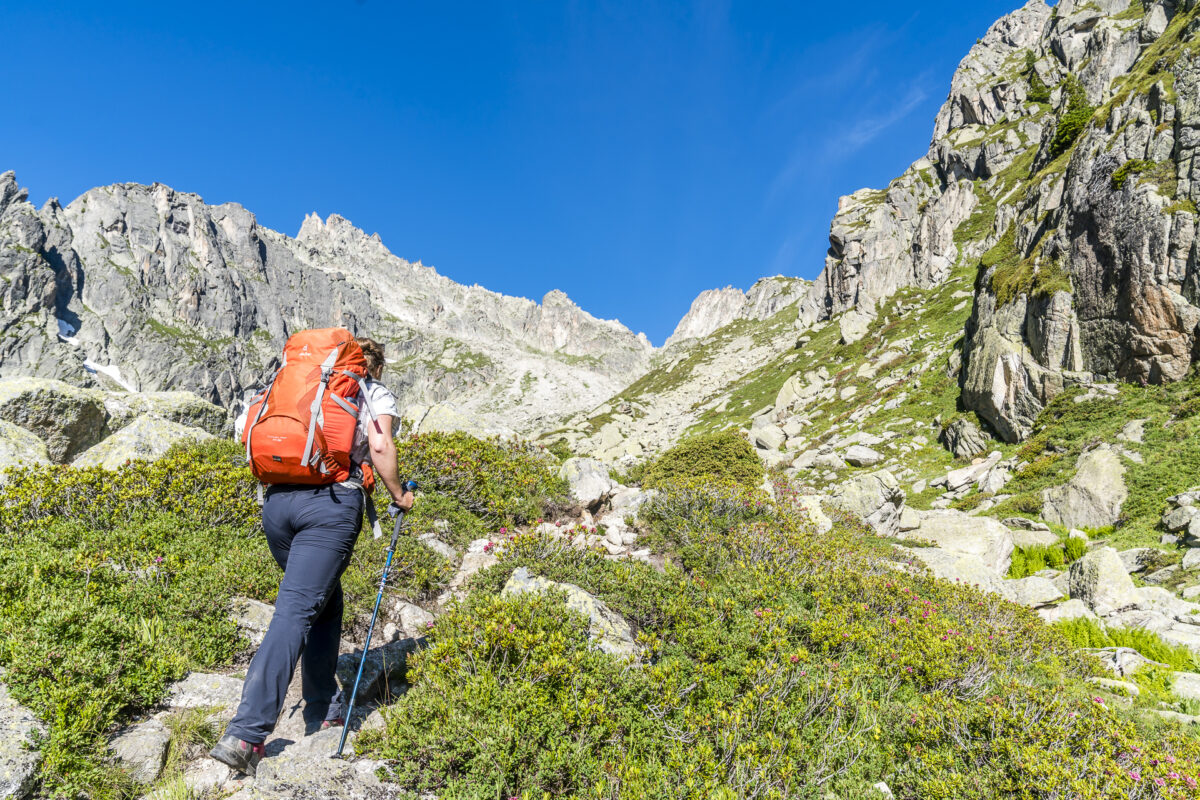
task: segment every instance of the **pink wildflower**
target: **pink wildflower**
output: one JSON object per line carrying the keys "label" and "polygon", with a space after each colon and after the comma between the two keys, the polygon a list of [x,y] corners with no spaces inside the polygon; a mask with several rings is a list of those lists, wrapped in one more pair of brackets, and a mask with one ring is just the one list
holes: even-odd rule
{"label": "pink wildflower", "polygon": [[1140,773],[1135,770],[1129,772],[1130,777],[1136,782],[1140,781],[1141,777]]}

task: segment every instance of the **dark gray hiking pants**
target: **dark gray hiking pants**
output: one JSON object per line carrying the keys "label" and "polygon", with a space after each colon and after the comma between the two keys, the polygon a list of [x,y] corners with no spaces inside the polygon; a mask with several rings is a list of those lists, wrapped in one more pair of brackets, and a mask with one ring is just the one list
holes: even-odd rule
{"label": "dark gray hiking pants", "polygon": [[250,743],[262,743],[276,726],[295,667],[302,657],[302,687],[306,720],[336,719],[344,715],[342,696],[335,677],[344,607],[340,578],[348,564],[363,521],[363,493],[345,486],[275,486],[266,493],[263,509],[263,524],[270,550],[284,572],[273,615],[264,639],[249,665],[239,708],[227,732]]}

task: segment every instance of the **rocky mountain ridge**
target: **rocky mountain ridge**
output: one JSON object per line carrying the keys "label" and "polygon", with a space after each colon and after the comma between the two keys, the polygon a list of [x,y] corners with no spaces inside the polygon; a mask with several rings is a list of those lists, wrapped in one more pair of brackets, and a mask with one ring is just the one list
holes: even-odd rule
{"label": "rocky mountain ridge", "polygon": [[393,362],[389,379],[408,403],[437,407],[485,429],[527,432],[619,389],[624,380],[643,371],[653,349],[649,342],[617,322],[593,318],[556,290],[539,303],[457,284],[430,268],[394,257],[376,236],[369,236],[336,214],[324,221],[309,215],[295,239],[260,226],[252,213],[235,204],[208,206],[199,197],[159,185],[118,184],[89,191],[65,207],[53,199],[37,211],[11,172],[0,175],[0,274],[3,278],[4,343],[0,349],[0,375],[58,378],[76,384],[140,390],[185,389],[226,407],[270,371],[288,333],[307,327],[342,325],[384,340]]}

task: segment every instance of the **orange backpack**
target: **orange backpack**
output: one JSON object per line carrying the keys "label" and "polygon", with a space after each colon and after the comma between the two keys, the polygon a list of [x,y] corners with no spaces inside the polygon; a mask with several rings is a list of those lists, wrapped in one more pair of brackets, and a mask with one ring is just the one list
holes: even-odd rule
{"label": "orange backpack", "polygon": [[[361,406],[365,407],[378,430],[379,425],[366,397],[365,380],[368,374],[363,351],[350,333],[344,328],[306,330],[292,335],[285,344],[282,364],[266,389],[250,401],[243,438],[251,470],[260,483],[322,485],[349,480],[353,467],[350,458]],[[363,484],[370,490],[374,481],[369,465],[363,464]]]}

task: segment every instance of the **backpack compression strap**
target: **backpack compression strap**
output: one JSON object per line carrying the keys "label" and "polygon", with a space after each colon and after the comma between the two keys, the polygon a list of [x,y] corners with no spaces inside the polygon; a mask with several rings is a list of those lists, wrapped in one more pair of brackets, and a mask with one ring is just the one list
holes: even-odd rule
{"label": "backpack compression strap", "polygon": [[333,349],[321,366],[321,380],[316,394],[310,409],[310,422],[301,463],[310,466],[317,460],[318,454],[313,453],[313,446],[316,430],[321,419],[322,402],[331,376],[333,367],[337,360],[340,345]]}

